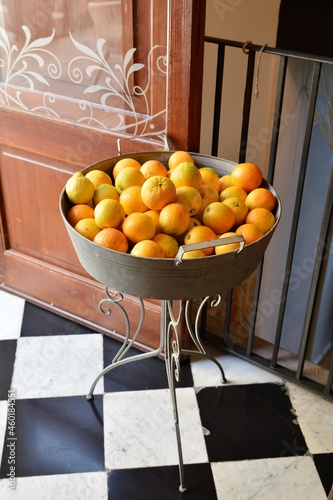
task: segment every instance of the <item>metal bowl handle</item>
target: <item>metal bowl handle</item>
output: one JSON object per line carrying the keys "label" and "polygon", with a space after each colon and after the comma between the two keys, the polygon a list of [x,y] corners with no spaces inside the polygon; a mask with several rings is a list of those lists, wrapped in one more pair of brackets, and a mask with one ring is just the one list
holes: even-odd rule
{"label": "metal bowl handle", "polygon": [[196,250],[201,250],[207,248],[236,243],[239,243],[239,248],[236,252],[237,254],[241,252],[245,245],[245,241],[242,235],[233,236],[224,238],[220,238],[208,241],[207,241],[185,245],[180,246],[178,251],[175,257],[174,262],[175,266],[180,266],[183,262],[183,257],[184,253],[189,251]]}

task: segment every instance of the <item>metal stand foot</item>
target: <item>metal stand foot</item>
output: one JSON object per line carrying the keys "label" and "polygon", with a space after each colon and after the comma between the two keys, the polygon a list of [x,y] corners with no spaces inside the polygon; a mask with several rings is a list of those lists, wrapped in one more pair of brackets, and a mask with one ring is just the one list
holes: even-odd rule
{"label": "metal stand foot", "polygon": [[[223,383],[227,382],[222,366],[215,358],[207,354],[200,340],[199,331],[199,321],[202,309],[209,297],[203,299],[196,315],[194,331],[192,329],[189,312],[189,305],[190,301],[180,301],[180,306],[177,319],[174,314],[171,300],[165,300],[161,301],[161,316],[160,343],[158,348],[152,351],[125,358],[126,353],[133,347],[144,322],[145,311],[143,301],[140,297],[139,300],[141,308],[141,317],[137,330],[131,338],[130,333],[130,324],[128,316],[122,304],[124,298],[122,294],[118,293],[112,295],[106,286],[105,292],[107,298],[100,301],[99,306],[100,311],[107,316],[111,314],[110,304],[116,307],[122,312],[126,325],[126,333],[124,341],[110,365],[105,368],[95,379],[86,398],[89,402],[94,401],[94,391],[99,380],[106,374],[114,368],[136,361],[159,356],[164,350],[165,356],[165,363],[168,385],[171,397],[177,445],[179,468],[179,476],[180,480],[179,491],[185,493],[188,489],[185,484],[184,462],[180,429],[177,396],[175,384],[180,381],[180,354],[197,355],[205,357],[215,363],[220,371]],[[180,331],[183,312],[185,312],[185,318],[187,329],[194,343],[197,350],[180,350]],[[215,307],[220,301],[219,295],[216,300],[210,304]]]}

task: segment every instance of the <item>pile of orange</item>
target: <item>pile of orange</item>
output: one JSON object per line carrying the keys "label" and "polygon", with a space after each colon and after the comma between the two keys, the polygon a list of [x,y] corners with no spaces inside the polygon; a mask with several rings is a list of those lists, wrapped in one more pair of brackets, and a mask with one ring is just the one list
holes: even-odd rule
{"label": "pile of orange", "polygon": [[[68,222],[81,234],[97,244],[116,251],[128,253],[135,256],[157,258],[174,258],[180,245],[203,242],[234,235],[242,235],[246,244],[251,244],[266,234],[275,224],[274,210],[276,206],[276,198],[270,190],[262,186],[263,176],[259,167],[251,163],[243,163],[236,165],[230,174],[221,176],[211,167],[197,167],[191,155],[184,151],[176,151],[170,155],[167,166],[156,160],[149,160],[141,165],[137,160],[130,158],[123,158],[118,161],[110,174],[94,168],[87,173],[76,172],[66,183],[66,193],[72,205],[67,214]],[[208,247],[198,251],[185,252],[184,258],[197,258],[234,251],[238,248],[238,243]]]}

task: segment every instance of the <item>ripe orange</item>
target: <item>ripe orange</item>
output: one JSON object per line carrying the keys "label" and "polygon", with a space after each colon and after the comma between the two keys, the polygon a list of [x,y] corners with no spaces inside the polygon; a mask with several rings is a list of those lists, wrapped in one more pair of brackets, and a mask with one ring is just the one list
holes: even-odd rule
{"label": "ripe orange", "polygon": [[119,172],[124,168],[129,167],[133,167],[138,169],[138,171],[141,167],[141,165],[137,160],[130,158],[122,158],[114,165],[112,173],[114,180],[115,180]]}
{"label": "ripe orange", "polygon": [[131,255],[139,257],[154,258],[164,258],[164,253],[162,248],[159,244],[152,240],[142,240],[134,245],[130,253]]}
{"label": "ripe orange", "polygon": [[265,208],[271,211],[275,208],[276,200],[274,194],[266,188],[257,188],[249,192],[245,200],[246,205],[248,206],[249,210],[256,208]]}
{"label": "ripe orange", "polygon": [[113,185],[107,183],[103,183],[96,188],[94,192],[93,201],[94,206],[96,206],[101,200],[106,199],[114,199],[118,201],[119,201],[119,194],[116,189]]}
{"label": "ripe orange", "polygon": [[167,176],[167,170],[165,166],[160,161],[156,160],[149,160],[142,164],[140,170],[143,174],[145,178],[146,179],[155,175]]}
{"label": "ripe orange", "polygon": [[168,177],[160,176],[154,176],[145,180],[142,186],[141,192],[141,196],[143,201],[148,208],[154,210],[160,210],[166,205],[175,201],[176,197],[176,188],[172,181]]}
{"label": "ripe orange", "polygon": [[235,197],[240,198],[244,202],[248,194],[246,191],[241,188],[234,186],[230,186],[226,188],[220,193],[220,201],[224,201],[226,199],[231,197]]}
{"label": "ripe orange", "polygon": [[[187,233],[184,239],[185,245],[204,242],[213,240],[217,238],[216,234],[213,230],[206,226],[201,225],[199,226],[195,226],[190,229]],[[208,247],[210,248],[205,248],[201,250],[206,256],[214,254],[214,247]]]}
{"label": "ripe orange", "polygon": [[182,259],[193,259],[205,257],[205,253],[201,250],[191,250],[189,251],[184,253],[182,257]]}
{"label": "ripe orange", "polygon": [[203,221],[204,225],[210,228],[217,234],[221,234],[230,230],[234,226],[235,222],[235,216],[233,210],[229,206],[224,203],[220,202],[214,202],[207,206],[203,213]]}
{"label": "ripe orange", "polygon": [[232,185],[239,187],[243,189],[247,192],[249,192],[257,188],[261,185],[263,178],[262,173],[260,169],[257,165],[250,163],[240,163],[234,167],[231,173],[231,179]]}
{"label": "ripe orange", "polygon": [[199,169],[202,179],[202,184],[207,184],[214,188],[215,190],[219,192],[220,190],[220,186],[219,175],[213,168],[209,167],[202,167]]}
{"label": "ripe orange", "polygon": [[94,194],[94,186],[91,181],[82,174],[82,172],[75,172],[67,181],[65,186],[65,190],[68,197],[71,202],[75,204],[85,204],[90,203],[92,199]]}
{"label": "ripe orange", "polygon": [[187,209],[182,205],[178,203],[171,203],[162,208],[160,213],[159,222],[162,232],[174,236],[178,236],[185,232],[189,225],[190,221],[190,215]]}
{"label": "ripe orange", "polygon": [[125,235],[130,242],[134,243],[138,243],[139,241],[148,240],[152,239],[155,235],[156,229],[155,223],[151,217],[145,213],[133,213],[127,216],[124,221],[122,225],[122,230]]}
{"label": "ripe orange", "polygon": [[95,219],[93,218],[87,218],[85,219],[80,219],[75,226],[75,230],[83,236],[91,240],[93,240],[97,234],[101,231],[101,229],[96,223]]}
{"label": "ripe orange", "polygon": [[101,170],[95,169],[90,171],[85,175],[93,184],[95,189],[100,185],[103,184],[112,184],[112,180],[110,176],[105,172]]}
{"label": "ripe orange", "polygon": [[70,209],[67,214],[67,219],[71,226],[74,228],[78,221],[79,221],[86,218],[94,218],[94,210],[91,206],[84,204],[76,204],[78,205],[73,205]]}
{"label": "ripe orange", "polygon": [[175,202],[183,205],[189,212],[191,216],[195,215],[199,211],[201,207],[201,196],[197,189],[193,187],[187,186],[183,186],[176,188],[176,198]]}
{"label": "ripe orange", "polygon": [[122,223],[125,217],[125,212],[123,207],[118,200],[110,199],[104,199],[97,204],[94,210],[94,214],[97,225],[102,229],[109,227],[118,228]]}
{"label": "ripe orange", "polygon": [[271,211],[267,209],[263,208],[255,208],[249,212],[245,220],[246,224],[247,223],[255,224],[264,234],[268,232],[273,226],[275,222],[275,218]]}
{"label": "ripe orange", "polygon": [[145,214],[151,217],[155,223],[156,227],[156,231],[155,234],[162,232],[160,227],[159,224],[159,219],[160,211],[154,210],[149,210],[145,212]]}
{"label": "ripe orange", "polygon": [[173,153],[169,156],[168,162],[168,166],[170,170],[174,169],[176,166],[183,162],[189,162],[194,163],[194,161],[190,153],[183,151],[177,151]]}
{"label": "ripe orange", "polygon": [[118,251],[124,253],[128,252],[128,242],[126,236],[119,230],[115,228],[106,228],[97,233],[93,241],[95,243],[107,248]]}
{"label": "ripe orange", "polygon": [[141,196],[141,186],[130,186],[120,194],[119,201],[124,208],[126,215],[136,212],[145,212],[149,209],[144,203]]}
{"label": "ripe orange", "polygon": [[230,207],[232,210],[235,216],[235,221],[233,225],[238,226],[243,223],[248,213],[248,208],[244,201],[236,197],[232,197],[225,199],[222,203]]}
{"label": "ripe orange", "polygon": [[[224,254],[229,252],[234,251],[239,249],[240,245],[239,243],[231,243],[227,244],[218,246],[215,247],[215,254],[217,255]],[[227,232],[219,236],[219,239],[222,239],[234,236],[237,234],[234,232]]]}
{"label": "ripe orange", "polygon": [[115,186],[119,194],[120,194],[126,189],[131,186],[142,186],[145,180],[145,178],[141,171],[134,167],[125,167],[119,172],[115,181]]}
{"label": "ripe orange", "polygon": [[219,192],[221,192],[226,188],[232,186],[231,177],[231,175],[229,174],[224,174],[219,178],[220,186]]}
{"label": "ripe orange", "polygon": [[178,251],[179,247],[179,245],[176,239],[170,235],[163,233],[157,233],[153,238],[153,240],[161,246],[163,250],[165,259],[166,258],[174,258],[176,255]]}
{"label": "ripe orange", "polygon": [[246,244],[250,244],[256,241],[262,237],[263,236],[263,232],[256,225],[248,223],[245,223],[240,226],[235,231],[237,235],[242,235],[244,239]]}
{"label": "ripe orange", "polygon": [[199,170],[193,163],[189,162],[182,162],[171,170],[170,179],[175,184],[176,188],[183,186],[190,186],[195,188],[199,188],[203,182],[202,183],[202,178]]}
{"label": "ripe orange", "polygon": [[201,207],[199,211],[200,214],[202,214],[206,207],[211,203],[219,201],[219,194],[217,190],[216,190],[212,187],[210,185],[202,184],[198,189],[199,194],[200,192],[201,200]]}
{"label": "ripe orange", "polygon": [[180,234],[182,235],[177,236],[177,240],[180,246],[184,244],[184,239],[188,231],[193,227],[197,226],[202,225],[200,221],[196,218],[194,217],[190,217],[190,221],[188,226],[184,233]]}

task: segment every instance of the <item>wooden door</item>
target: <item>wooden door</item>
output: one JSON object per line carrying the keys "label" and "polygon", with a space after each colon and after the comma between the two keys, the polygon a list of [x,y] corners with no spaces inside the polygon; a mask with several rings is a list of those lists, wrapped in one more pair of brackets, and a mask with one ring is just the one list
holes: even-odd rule
{"label": "wooden door", "polygon": [[[205,1],[151,0],[94,1],[82,0],[57,0],[46,2],[42,0],[1,1],[0,52],[1,67],[0,90],[0,235],[0,282],[2,288],[22,296],[30,301],[111,335],[123,336],[125,326],[122,317],[116,311],[106,318],[98,311],[97,304],[104,295],[103,287],[86,274],[79,263],[61,220],[58,205],[59,195],[69,176],[74,172],[103,159],[122,153],[170,148],[198,151],[199,141]],[[146,300],[146,323],[141,338],[142,348],[156,347],[160,322],[160,304],[156,301]],[[138,321],[139,305],[136,299],[126,296],[126,307],[134,330]]]}

